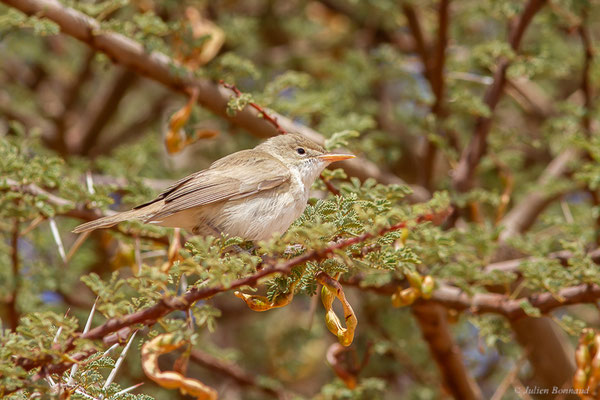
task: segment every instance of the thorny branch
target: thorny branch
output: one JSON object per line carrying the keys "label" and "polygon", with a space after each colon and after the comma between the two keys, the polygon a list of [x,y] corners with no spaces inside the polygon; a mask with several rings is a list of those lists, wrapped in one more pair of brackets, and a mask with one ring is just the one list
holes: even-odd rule
{"label": "thorny branch", "polygon": [[[248,105],[255,109],[262,117],[269,122],[275,127],[279,134],[285,134],[288,132],[281,127],[281,125],[277,121],[277,117],[273,117],[269,115],[263,107],[254,102],[249,102]],[[224,87],[231,90],[235,95],[237,97],[241,97],[242,93],[235,85],[226,83],[222,79],[219,83]]]}
{"label": "thorny branch", "polygon": [[[9,189],[13,191],[19,191],[33,195],[43,197],[51,204],[57,207],[66,208],[70,210],[58,215],[62,215],[87,221],[90,221],[106,215],[110,215],[110,212],[102,213],[100,211],[79,207],[69,200],[63,198],[53,194],[33,184],[21,185],[9,178],[4,180],[8,185]],[[160,236],[129,232],[115,227],[110,228],[110,229],[129,236],[135,236],[141,239],[144,239],[167,245],[169,244],[169,238],[165,236]]]}
{"label": "thorny branch", "polygon": [[[556,293],[545,292],[516,299],[510,299],[509,295],[493,293],[478,293],[470,295],[458,288],[439,281],[430,299],[419,299],[415,301],[416,306],[434,303],[442,305],[447,308],[459,311],[465,311],[476,315],[489,313],[501,315],[511,320],[518,320],[528,316],[522,305],[526,302],[539,309],[541,314],[547,314],[560,307],[577,304],[593,303],[600,298],[600,286],[593,284],[582,284],[562,289]],[[359,278],[341,281],[344,285],[354,286],[362,290],[369,291],[388,296],[392,295],[402,283],[379,286],[362,286]]]}
{"label": "thorny branch", "polygon": [[[179,297],[164,297],[151,307],[117,318],[113,318],[83,334],[76,335],[67,340],[63,346],[65,354],[74,349],[76,339],[103,340],[108,346],[128,336],[133,327],[139,324],[146,325],[153,325],[159,319],[173,311],[180,310],[186,310],[199,300],[211,297],[219,293],[239,288],[245,286],[253,286],[261,279],[276,274],[289,274],[293,267],[304,264],[309,261],[320,261],[331,257],[338,251],[373,238],[407,227],[410,223],[402,221],[374,232],[369,232],[334,243],[324,248],[310,250],[301,255],[283,262],[267,260],[264,267],[252,275],[237,279],[227,286],[219,285],[212,287],[194,287]],[[27,370],[42,366],[46,366],[39,374],[32,378],[34,381],[43,378],[45,373],[54,373],[66,370],[74,363],[70,361],[54,364],[51,368],[45,365],[53,361],[47,357],[42,359],[17,359],[16,364]],[[429,221],[435,221],[448,215],[449,210],[445,210],[435,214],[427,214],[417,217],[413,222],[417,224]],[[72,358],[78,361],[90,356],[89,351]]]}

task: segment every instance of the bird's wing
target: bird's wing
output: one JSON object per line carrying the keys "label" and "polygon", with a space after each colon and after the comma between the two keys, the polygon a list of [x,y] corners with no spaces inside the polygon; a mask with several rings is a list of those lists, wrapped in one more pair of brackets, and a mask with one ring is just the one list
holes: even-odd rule
{"label": "bird's wing", "polygon": [[183,210],[225,200],[239,199],[265,190],[272,189],[290,180],[289,170],[283,163],[266,153],[248,150],[247,157],[237,157],[233,158],[227,157],[216,162],[208,169],[193,174],[176,182],[151,202],[137,207],[142,207],[160,200],[164,200],[164,206],[155,214],[149,220],[159,219]]}

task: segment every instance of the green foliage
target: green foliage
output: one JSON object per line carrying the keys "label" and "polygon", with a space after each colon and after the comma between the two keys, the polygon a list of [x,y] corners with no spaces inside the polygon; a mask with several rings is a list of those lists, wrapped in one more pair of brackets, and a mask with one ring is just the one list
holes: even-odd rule
{"label": "green foliage", "polygon": [[[185,356],[192,349],[208,353],[214,365],[190,361],[185,374],[222,390],[223,374],[248,371],[252,384],[240,390],[230,384],[231,397],[262,400],[269,393],[289,390],[292,398],[337,399],[432,399],[444,396],[439,373],[411,308],[392,309],[391,293],[409,287],[407,276],[431,276],[436,284],[460,289],[461,302],[476,294],[516,302],[530,318],[543,315],[528,297],[548,293],[560,301],[564,288],[600,285],[597,258],[589,254],[599,244],[600,139],[597,134],[599,67],[596,57],[587,66],[578,26],[583,20],[595,44],[600,12],[596,4],[577,0],[557,0],[539,10],[527,27],[517,51],[506,41],[527,4],[519,0],[450,2],[449,28],[441,88],[433,71],[438,67],[439,2],[377,0],[328,2],[124,0],[87,1],[61,0],[62,5],[77,9],[98,21],[101,30],[120,33],[141,43],[146,51],[160,51],[176,60],[167,71],[182,78],[188,71],[178,62],[205,46],[210,34],[195,35],[186,11],[190,6],[225,31],[226,42],[213,60],[192,72],[196,77],[236,85],[221,113],[233,118],[252,101],[323,133],[326,150],[344,148],[373,162],[361,170],[327,169],[321,177],[341,192],[332,196],[321,179],[316,182],[305,210],[284,235],[254,244],[235,237],[192,237],[184,231],[185,244],[172,255],[167,245],[175,240],[172,230],[133,221],[91,234],[81,246],[71,229],[85,220],[147,202],[168,182],[205,167],[226,154],[256,145],[258,139],[237,132],[231,123],[195,105],[185,130],[189,138],[202,131],[218,137],[200,140],[177,155],[166,155],[160,135],[173,112],[169,91],[146,79],[137,79],[120,93],[118,71],[109,58],[60,33],[59,25],[39,15],[30,16],[0,5],[0,277],[0,391],[22,388],[8,399],[55,398],[48,380],[33,381],[40,368],[25,369],[23,359],[58,365],[80,351],[95,352],[80,364],[73,380],[84,393],[73,392],[71,398],[139,399],[170,398],[175,392],[148,384],[130,394],[116,394],[146,378],[141,368],[140,349],[147,341],[167,332],[190,345],[161,357],[161,367],[184,370]],[[522,352],[507,318],[469,307],[459,316],[451,300],[433,298],[446,306],[451,331],[471,373],[486,369],[477,379],[489,398]],[[368,352],[369,362],[357,373],[358,385],[350,390],[325,361],[334,339],[325,327],[316,275],[323,272],[338,279],[359,321],[353,344],[339,363],[351,371]],[[91,306],[97,301],[90,328],[181,298],[183,292],[210,289],[220,292],[193,305],[180,305],[166,316],[113,333],[107,341],[74,339],[72,349],[65,346],[84,328]],[[284,308],[256,314],[232,294],[232,283],[314,251],[320,254],[348,239],[358,242],[294,266],[288,274],[273,274],[236,290],[264,296],[271,302],[294,297]],[[578,305],[549,315],[572,340],[586,327],[596,326],[593,305]],[[474,137],[486,138],[467,190],[457,188],[454,174]],[[430,60],[425,69],[412,34],[407,7],[415,9]],[[116,380],[104,387],[129,333],[139,330]],[[497,102],[489,99],[500,62],[508,62],[506,83]],[[519,217],[507,236],[507,223],[531,196],[541,204],[529,218]],[[418,218],[447,209],[451,204],[456,213],[445,221],[417,222]],[[574,153],[559,175],[551,161],[566,151]],[[516,258],[524,258],[496,270],[489,265]],[[407,226],[380,235],[381,230],[404,221]],[[430,147],[435,155],[430,166],[424,152]],[[65,383],[71,371],[51,378]],[[61,246],[71,255],[66,263],[60,254]],[[498,362],[484,359],[495,351]],[[50,218],[58,227],[58,235],[50,228]],[[530,365],[518,375],[525,381]],[[479,131],[490,120],[490,132]],[[105,353],[116,340],[118,348]],[[505,398],[517,398],[509,389]]]}

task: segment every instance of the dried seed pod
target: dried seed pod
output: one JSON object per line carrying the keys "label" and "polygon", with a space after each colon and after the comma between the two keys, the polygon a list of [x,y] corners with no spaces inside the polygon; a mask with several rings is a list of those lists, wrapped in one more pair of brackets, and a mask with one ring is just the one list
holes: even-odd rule
{"label": "dried seed pod", "polygon": [[573,388],[577,390],[584,390],[587,386],[588,377],[584,369],[580,368],[578,368],[575,373],[574,377],[573,378]]}
{"label": "dried seed pod", "polygon": [[[337,336],[339,343],[345,346],[349,346],[352,342],[357,324],[357,320],[353,310],[346,298],[340,283],[323,272],[319,272],[316,276],[317,281],[323,285],[321,293],[322,304],[327,311],[325,319],[327,327],[333,334]],[[332,309],[334,299],[336,298],[341,302],[344,312],[344,319],[346,324],[346,328],[343,327],[340,320]]]}
{"label": "dried seed pod", "polygon": [[244,301],[248,306],[251,309],[258,312],[267,311],[271,309],[283,307],[289,304],[292,300],[294,296],[294,290],[296,285],[296,281],[290,285],[288,293],[277,295],[271,300],[264,296],[246,294],[235,290],[234,295]]}
{"label": "dried seed pod", "polygon": [[425,299],[430,299],[432,296],[435,286],[434,278],[429,275],[428,275],[423,278],[423,283],[421,286],[422,297]]}
{"label": "dried seed pod", "polygon": [[591,358],[588,346],[584,344],[580,344],[577,348],[575,354],[576,363],[578,368],[582,368],[582,369],[589,365],[591,361]]}
{"label": "dried seed pod", "polygon": [[409,282],[411,287],[415,289],[420,291],[422,286],[423,280],[422,276],[417,272],[415,271],[410,271],[406,273],[405,272],[405,276]]}
{"label": "dried seed pod", "polygon": [[[594,356],[590,363],[589,362],[591,370],[590,371],[591,376],[595,378],[597,380],[595,381],[600,381],[600,352],[597,352]],[[576,361],[577,359],[577,352],[576,354]],[[578,365],[579,367],[579,362]]]}
{"label": "dried seed pod", "polygon": [[419,298],[420,294],[420,291],[412,287],[400,290],[400,287],[392,296],[392,305],[395,307],[399,307],[411,305],[415,300]]}
{"label": "dried seed pod", "polygon": [[194,396],[199,400],[216,400],[218,396],[216,391],[198,380],[186,377],[179,372],[171,371],[161,371],[158,365],[158,359],[160,355],[176,350],[187,343],[183,340],[175,341],[174,333],[167,333],[158,336],[143,345],[141,353],[142,363],[142,367],[146,375],[152,380],[161,386],[168,389],[173,389],[177,388],[184,394]]}

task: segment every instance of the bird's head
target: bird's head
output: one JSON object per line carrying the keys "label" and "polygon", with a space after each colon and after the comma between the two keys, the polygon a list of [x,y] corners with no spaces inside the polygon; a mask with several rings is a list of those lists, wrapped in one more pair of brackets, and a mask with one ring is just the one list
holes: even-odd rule
{"label": "bird's head", "polygon": [[310,186],[319,175],[323,169],[333,162],[354,158],[356,156],[349,154],[340,154],[327,152],[322,146],[300,134],[294,133],[289,133],[271,138],[260,145],[256,148],[268,153],[279,160],[291,169],[299,172],[305,184]]}

